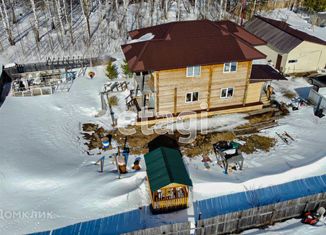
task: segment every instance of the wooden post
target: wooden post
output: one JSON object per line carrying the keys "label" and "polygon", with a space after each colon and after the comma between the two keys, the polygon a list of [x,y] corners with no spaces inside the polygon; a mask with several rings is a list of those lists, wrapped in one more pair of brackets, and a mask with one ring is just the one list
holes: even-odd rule
{"label": "wooden post", "polygon": [[104,159],[101,159],[100,164],[100,172],[103,172],[104,164]]}
{"label": "wooden post", "polygon": [[120,146],[118,146],[118,152],[119,153],[115,154],[115,160],[116,164],[119,177],[120,180],[121,176],[121,175],[118,163],[117,158],[117,156],[120,156]]}
{"label": "wooden post", "polygon": [[248,63],[247,70],[247,74],[246,76],[245,87],[243,101],[243,106],[245,106],[246,102],[248,89],[250,81],[251,69],[252,63],[251,61],[246,63]]}
{"label": "wooden post", "polygon": [[212,76],[213,70],[212,72],[212,67],[211,65],[209,69],[209,73],[208,88],[207,103],[207,111],[209,111],[211,106],[211,101],[210,103],[211,95],[211,90],[212,80]]}
{"label": "wooden post", "polygon": [[145,84],[144,79],[145,77],[143,73],[141,71],[140,75],[142,80],[140,81],[142,81],[141,88],[142,93],[144,89],[144,82]]}
{"label": "wooden post", "polygon": [[174,88],[174,113],[176,116],[177,112],[177,88]]}
{"label": "wooden post", "polygon": [[159,111],[159,72],[157,72],[156,75],[156,113],[160,112]]}

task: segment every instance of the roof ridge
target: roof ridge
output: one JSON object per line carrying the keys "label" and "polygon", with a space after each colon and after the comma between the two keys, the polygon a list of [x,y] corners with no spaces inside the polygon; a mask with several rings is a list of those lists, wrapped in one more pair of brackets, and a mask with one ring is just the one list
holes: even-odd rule
{"label": "roof ridge", "polygon": [[147,27],[139,28],[128,31],[128,34],[132,32],[134,32],[140,30],[152,28],[159,26],[162,26],[172,24],[176,22],[167,22],[162,24],[149,26]]}
{"label": "roof ridge", "polygon": [[[242,26],[237,24],[237,23],[230,20],[224,20],[224,22],[230,23],[235,25],[239,27],[247,33],[254,37],[258,38],[259,39],[267,44],[267,42],[263,39],[259,37],[258,37],[254,34],[250,32]],[[246,41],[240,37],[236,35],[234,36],[238,37],[247,43],[247,41]],[[230,33],[234,34],[231,32],[230,32]]]}
{"label": "roof ridge", "polygon": [[134,64],[133,64],[131,69],[135,69],[134,68],[140,60],[140,59],[147,47],[150,41],[151,40],[147,41],[146,41],[144,46],[143,47],[141,51],[140,51],[138,56],[136,56],[136,60],[135,60]]}
{"label": "roof ridge", "polygon": [[160,150],[162,153],[163,158],[166,170],[167,170],[170,182],[174,182],[174,178],[173,178],[171,170],[168,166],[168,162],[167,157],[165,150],[166,149],[168,148],[164,147],[160,147]]}

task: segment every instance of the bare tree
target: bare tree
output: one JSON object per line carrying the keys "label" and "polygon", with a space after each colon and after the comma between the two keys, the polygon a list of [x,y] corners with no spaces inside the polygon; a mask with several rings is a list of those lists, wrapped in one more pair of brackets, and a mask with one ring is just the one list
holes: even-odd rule
{"label": "bare tree", "polygon": [[224,12],[223,11],[223,7],[224,3],[223,5],[223,0],[220,0],[219,11],[220,9],[219,20],[222,20],[223,18]]}
{"label": "bare tree", "polygon": [[[91,1],[89,0],[80,0],[81,8],[82,8],[82,12],[84,16],[86,23],[88,38],[89,43],[88,41],[89,45],[90,43],[91,37],[90,22],[91,6]],[[116,4],[118,4],[117,1]]]}
{"label": "bare tree", "polygon": [[47,14],[48,16],[46,17],[50,20],[51,24],[51,30],[55,29],[54,16],[53,11],[52,13],[51,6],[49,0],[44,0],[45,6],[46,6]]}
{"label": "bare tree", "polygon": [[33,29],[35,37],[35,39],[38,43],[40,40],[39,24],[39,21],[37,15],[36,8],[34,0],[30,0],[31,4],[34,17],[34,25]]}
{"label": "bare tree", "polygon": [[254,0],[252,9],[251,10],[251,17],[255,14],[256,8],[256,0]]}
{"label": "bare tree", "polygon": [[15,45],[15,41],[13,36],[12,33],[12,29],[8,15],[6,6],[4,0],[2,0],[2,6],[0,6],[0,12],[4,27],[7,33],[9,43],[11,44],[9,45]]}
{"label": "bare tree", "polygon": [[69,22],[67,22],[69,26],[70,39],[72,44],[74,45],[73,26],[72,28],[73,22],[73,0],[70,0],[70,19],[68,18],[67,13],[65,13],[66,15],[67,21]]}
{"label": "bare tree", "polygon": [[14,7],[16,3],[16,0],[9,0],[9,2],[12,18],[12,22],[14,25],[17,21],[16,15],[14,9],[16,7]]}
{"label": "bare tree", "polygon": [[60,0],[56,0],[56,5],[58,18],[61,28],[62,33],[64,36],[66,32],[64,26],[62,19],[63,18],[62,15],[62,9],[61,5]]}

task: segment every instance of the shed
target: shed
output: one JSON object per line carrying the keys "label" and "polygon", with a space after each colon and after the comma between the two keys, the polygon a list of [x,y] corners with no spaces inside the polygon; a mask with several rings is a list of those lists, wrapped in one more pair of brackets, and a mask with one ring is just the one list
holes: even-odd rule
{"label": "shed", "polygon": [[192,186],[192,182],[184,164],[180,151],[172,148],[160,147],[146,154],[145,157],[146,169],[152,203],[152,208],[154,212],[162,212],[185,208],[188,207],[189,186]]}

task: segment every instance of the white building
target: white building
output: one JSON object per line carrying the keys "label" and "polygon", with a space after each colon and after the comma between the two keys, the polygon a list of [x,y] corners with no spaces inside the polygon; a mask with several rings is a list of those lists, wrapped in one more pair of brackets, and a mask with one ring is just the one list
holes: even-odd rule
{"label": "white building", "polygon": [[256,16],[246,23],[245,28],[250,32],[266,41],[268,45],[262,45],[255,47],[260,51],[267,55],[267,60],[275,66],[275,68],[286,74],[317,71],[326,67],[326,41],[290,27],[286,22],[265,18],[260,16]]}

